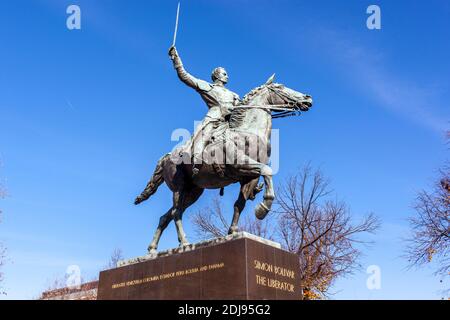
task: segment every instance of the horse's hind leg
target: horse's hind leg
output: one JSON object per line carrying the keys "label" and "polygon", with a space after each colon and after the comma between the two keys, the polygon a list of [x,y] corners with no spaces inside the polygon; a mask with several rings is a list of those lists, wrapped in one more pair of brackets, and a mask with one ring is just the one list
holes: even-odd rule
{"label": "horse's hind leg", "polygon": [[184,192],[182,191],[176,191],[173,195],[173,205],[171,213],[171,215],[175,222],[178,238],[180,245],[181,246],[188,245],[189,243],[186,238],[185,232],[184,232],[182,224],[182,215],[184,211],[183,205],[184,197]]}
{"label": "horse's hind leg", "polygon": [[183,245],[188,244],[182,227],[181,220],[182,214],[184,210],[182,205],[183,199],[183,191],[175,191],[173,194],[173,206],[168,210],[166,214],[162,215],[160,218],[159,224],[155,233],[152,241],[148,248],[149,253],[155,253],[160,239],[161,235],[168,225],[174,218],[178,235],[178,239]]}
{"label": "horse's hind leg", "polygon": [[148,248],[148,252],[151,253],[156,253],[156,252],[161,235],[173,218],[172,214],[173,206],[172,208],[165,213],[165,214],[160,217],[159,224],[155,233],[152,241]]}
{"label": "horse's hind leg", "polygon": [[183,229],[182,222],[182,217],[185,210],[194,203],[196,202],[201,195],[203,193],[204,189],[196,187],[189,190],[185,190],[182,195],[178,195],[174,194],[174,206],[176,205],[178,209],[174,212],[174,216],[179,242],[181,247],[189,244]]}
{"label": "horse's hind leg", "polygon": [[156,252],[161,235],[173,218],[175,220],[178,237],[181,246],[189,244],[183,229],[182,222],[182,217],[184,210],[198,200],[204,190],[200,188],[195,188],[184,192],[186,191],[178,191],[174,192],[173,197],[173,206],[163,215],[160,218],[159,224],[155,233],[152,241],[148,248],[149,253],[154,253]]}

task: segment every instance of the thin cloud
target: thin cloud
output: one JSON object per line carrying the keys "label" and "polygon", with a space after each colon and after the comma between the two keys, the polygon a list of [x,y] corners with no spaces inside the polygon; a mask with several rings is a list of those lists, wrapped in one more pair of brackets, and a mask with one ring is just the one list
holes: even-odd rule
{"label": "thin cloud", "polygon": [[386,57],[379,53],[373,53],[373,48],[369,49],[348,40],[342,34],[335,31],[321,30],[318,38],[327,40],[320,43],[326,47],[329,57],[345,66],[349,76],[353,78],[353,82],[358,85],[359,90],[370,94],[371,98],[389,111],[396,113],[403,118],[432,130],[440,134],[444,133],[448,127],[448,122],[446,118],[438,114],[438,110],[443,110],[442,101],[440,95],[440,91],[432,87],[421,87],[409,80],[405,80],[401,75],[395,74],[386,70]]}
{"label": "thin cloud", "polygon": [[[321,18],[312,14],[302,17],[301,23],[298,22],[298,16],[276,7],[270,6],[271,16],[276,20],[282,20],[284,24],[275,28],[266,24],[264,19],[259,19],[257,13],[251,14],[241,11],[235,12],[239,17],[240,21],[244,21],[255,29],[255,33],[262,34],[264,38],[272,38],[277,39],[277,46],[283,47],[287,53],[292,53],[293,64],[300,60],[299,52],[313,57],[314,62],[330,68],[330,72],[347,79],[356,92],[367,97],[386,110],[395,114],[405,120],[442,135],[449,129],[449,119],[448,108],[445,95],[449,88],[440,88],[434,85],[433,79],[429,79],[420,84],[404,75],[389,70],[389,57],[379,50],[360,41],[359,34],[346,30],[342,30]],[[366,32],[383,32],[383,30],[377,31],[370,31]],[[418,74],[418,78],[422,76]]]}

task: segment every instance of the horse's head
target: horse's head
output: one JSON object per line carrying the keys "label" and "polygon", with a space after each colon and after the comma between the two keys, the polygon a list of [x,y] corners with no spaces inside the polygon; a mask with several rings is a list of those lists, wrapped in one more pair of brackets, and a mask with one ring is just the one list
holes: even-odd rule
{"label": "horse's head", "polygon": [[292,109],[292,111],[308,111],[312,106],[312,98],[311,96],[294,90],[287,87],[282,84],[274,83],[274,75],[272,75],[264,85],[270,93],[268,100],[269,104],[274,105],[284,105],[285,108]]}
{"label": "horse's head", "polygon": [[266,82],[266,83],[254,89],[243,98],[243,103],[249,105],[260,105],[258,104],[273,106],[273,108],[269,108],[276,114],[272,114],[273,118],[300,111],[308,111],[312,106],[312,97],[309,95],[301,93],[292,89],[288,88],[282,84],[274,83],[274,74]]}

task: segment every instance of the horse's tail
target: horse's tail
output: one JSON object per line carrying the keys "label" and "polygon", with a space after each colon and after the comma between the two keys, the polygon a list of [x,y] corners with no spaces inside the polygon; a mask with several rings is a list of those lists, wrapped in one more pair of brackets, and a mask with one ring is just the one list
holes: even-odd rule
{"label": "horse's tail", "polygon": [[136,205],[146,200],[157,191],[158,187],[163,183],[164,183],[163,171],[164,163],[167,158],[170,154],[167,154],[162,157],[159,160],[156,167],[152,177],[151,178],[142,192],[135,200],[134,204]]}

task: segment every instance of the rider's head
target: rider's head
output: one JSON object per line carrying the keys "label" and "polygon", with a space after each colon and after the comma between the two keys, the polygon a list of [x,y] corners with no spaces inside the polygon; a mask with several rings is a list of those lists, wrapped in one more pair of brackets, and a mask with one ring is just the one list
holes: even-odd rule
{"label": "rider's head", "polygon": [[226,71],[223,67],[218,67],[214,69],[211,76],[213,82],[220,81],[225,84],[228,82],[228,75]]}

